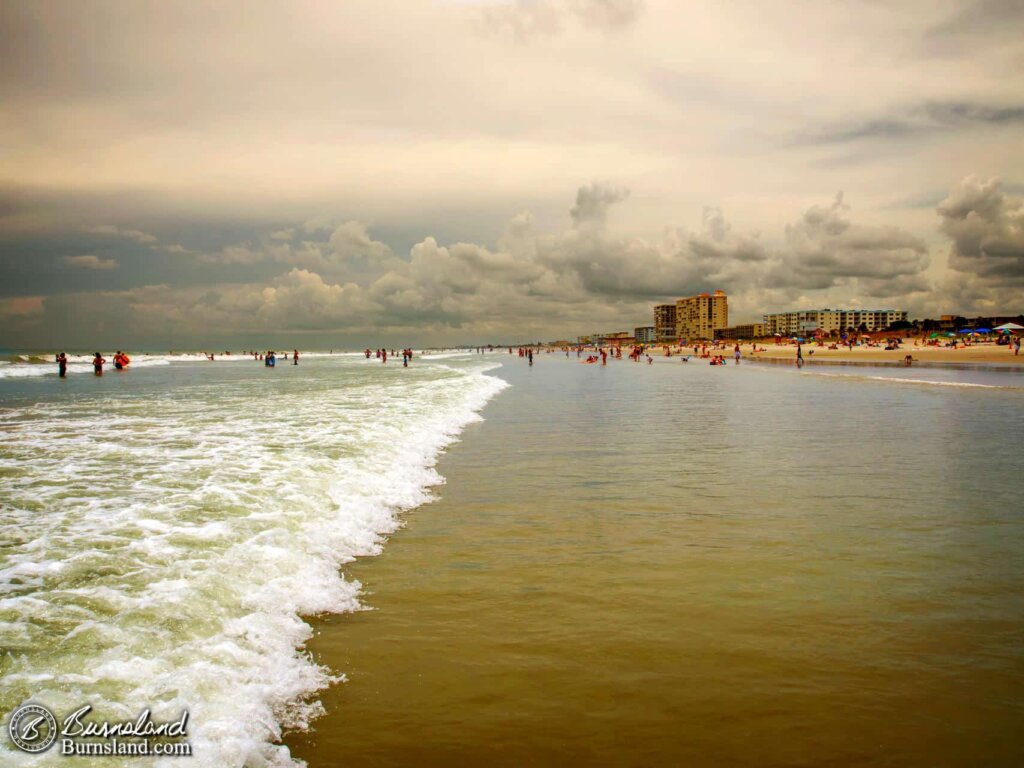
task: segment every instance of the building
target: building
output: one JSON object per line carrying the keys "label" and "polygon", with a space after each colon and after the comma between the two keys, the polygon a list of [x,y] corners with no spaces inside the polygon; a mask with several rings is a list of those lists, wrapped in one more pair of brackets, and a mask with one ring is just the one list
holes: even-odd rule
{"label": "building", "polygon": [[655,343],[657,339],[655,326],[643,326],[634,328],[634,339],[636,343],[643,344],[648,344]]}
{"label": "building", "polygon": [[610,333],[602,334],[598,342],[600,344],[616,346],[626,344],[632,344],[634,340],[634,334],[626,331],[619,331]]}
{"label": "building", "polygon": [[676,339],[676,304],[663,304],[654,306],[654,317],[655,339],[657,343],[674,343]]}
{"label": "building", "polygon": [[722,290],[716,290],[713,295],[704,293],[697,296],[680,299],[676,301],[676,337],[680,340],[714,339],[715,332],[728,326],[728,315],[727,296]]}
{"label": "building", "polygon": [[894,323],[907,320],[907,312],[893,309],[811,309],[765,314],[763,318],[765,335],[797,336],[820,331],[827,333],[840,333],[850,330],[861,330],[862,326],[869,332],[884,330]]}
{"label": "building", "polygon": [[763,323],[754,323],[750,324],[742,324],[730,327],[720,329],[715,332],[715,338],[725,340],[745,340],[758,339],[765,336],[765,327]]}

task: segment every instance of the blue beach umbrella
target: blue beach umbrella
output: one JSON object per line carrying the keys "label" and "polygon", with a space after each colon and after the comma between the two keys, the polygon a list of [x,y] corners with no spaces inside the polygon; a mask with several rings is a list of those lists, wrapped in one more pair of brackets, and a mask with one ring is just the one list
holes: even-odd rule
{"label": "blue beach umbrella", "polygon": [[976,332],[980,334],[986,334],[991,332],[990,329],[984,328],[978,328],[980,329],[976,329]]}
{"label": "blue beach umbrella", "polygon": [[961,334],[968,334],[976,332],[972,329],[962,329],[958,332]]}

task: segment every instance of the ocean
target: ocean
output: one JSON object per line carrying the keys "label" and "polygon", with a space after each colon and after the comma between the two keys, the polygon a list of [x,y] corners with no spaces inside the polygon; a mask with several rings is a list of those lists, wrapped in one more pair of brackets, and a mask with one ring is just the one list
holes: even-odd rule
{"label": "ocean", "polygon": [[[355,355],[304,355],[299,366],[156,355],[125,373],[54,375],[54,365],[29,359],[0,367],[0,542],[2,662],[0,708],[5,714],[29,699],[65,712],[87,702],[118,718],[188,709],[193,758],[168,758],[156,765],[611,765],[1013,765],[1024,761],[1017,733],[1024,714],[1024,505],[1020,501],[1024,377],[1011,372],[934,369],[828,368],[682,363],[582,365],[559,354],[537,355],[535,365],[502,353],[419,356],[408,369]],[[35,764],[2,739],[4,760]],[[36,364],[43,375],[8,374]],[[51,755],[53,764],[85,762]]]}
{"label": "ocean", "polygon": [[[505,384],[483,373],[492,363],[434,356],[405,369],[354,355],[302,356],[298,367],[281,362],[272,370],[245,356],[211,362],[196,356],[139,358],[128,370],[95,377],[84,361],[59,381],[55,366],[31,360],[0,367],[0,645],[3,649],[0,707],[6,715],[29,699],[66,713],[86,703],[114,719],[133,718],[147,706],[157,715],[188,709],[196,765],[292,765],[285,748],[272,744],[286,728],[304,728],[321,710],[315,693],[344,677],[344,670],[325,669],[300,650],[311,631],[303,616],[357,610],[359,585],[339,570],[356,557],[378,554],[387,534],[397,529],[400,513],[428,501],[441,478],[433,467],[438,454]],[[0,762],[27,759],[4,739]]]}

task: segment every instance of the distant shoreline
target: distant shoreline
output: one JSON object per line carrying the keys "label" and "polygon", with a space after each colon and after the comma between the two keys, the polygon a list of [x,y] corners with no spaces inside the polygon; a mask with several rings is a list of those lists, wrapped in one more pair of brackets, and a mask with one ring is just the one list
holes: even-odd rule
{"label": "distant shoreline", "polygon": [[[980,370],[1024,373],[1024,364],[1018,364],[990,362],[942,361],[923,361],[915,359],[911,366],[907,366],[903,361],[869,360],[854,360],[841,358],[817,359],[804,357],[804,365],[827,366],[850,366],[859,367],[926,368],[961,370]],[[745,356],[742,359],[744,363],[766,363],[764,364],[795,366],[795,358]]]}

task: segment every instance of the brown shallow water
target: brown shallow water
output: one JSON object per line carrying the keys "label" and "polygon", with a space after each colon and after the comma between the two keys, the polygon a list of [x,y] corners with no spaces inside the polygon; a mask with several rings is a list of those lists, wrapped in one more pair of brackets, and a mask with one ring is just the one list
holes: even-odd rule
{"label": "brown shallow water", "polygon": [[806,375],[790,370],[613,363],[605,369],[544,357],[531,370],[513,359],[496,374],[512,382],[441,460],[440,501],[412,512],[380,556],[346,567],[346,576],[363,582],[370,611],[319,619],[310,649],[317,660],[349,678],[320,696],[329,714],[286,740],[293,754],[312,765],[777,765],[1006,766],[1024,763],[1019,735],[1024,725],[1024,507],[1019,496],[1024,395],[1019,390],[966,388]]}

